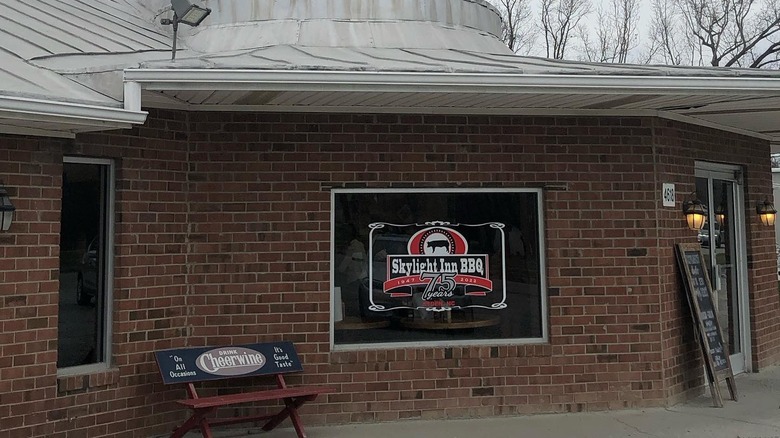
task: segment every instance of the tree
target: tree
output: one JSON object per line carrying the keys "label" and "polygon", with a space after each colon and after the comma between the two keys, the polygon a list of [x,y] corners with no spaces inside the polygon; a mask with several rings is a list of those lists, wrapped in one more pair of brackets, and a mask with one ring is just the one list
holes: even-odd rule
{"label": "tree", "polygon": [[774,0],[737,0],[653,0],[653,22],[650,35],[652,51],[649,60],[675,64],[760,68],[780,66],[780,2]]}
{"label": "tree", "polygon": [[596,31],[596,41],[594,45],[587,32],[583,29],[581,36],[583,43],[584,56],[587,60],[595,62],[624,63],[628,61],[629,52],[637,46],[638,40],[637,28],[639,19],[639,0],[610,0],[606,8],[600,5],[597,10],[598,24]]}
{"label": "tree", "polygon": [[682,41],[690,39],[683,39],[684,34],[684,29],[680,25],[677,15],[676,0],[652,0],[652,20],[648,32],[650,43],[645,54],[641,56],[646,64],[655,61],[659,61],[664,64],[669,65],[680,65],[683,61],[683,54],[684,50],[681,45]]}
{"label": "tree", "polygon": [[530,0],[493,0],[493,4],[498,10],[502,19],[502,39],[512,51],[516,53],[529,54],[534,47],[537,35],[536,29],[530,25],[531,11]]}
{"label": "tree", "polygon": [[590,0],[541,0],[541,10],[540,14],[542,29],[544,35],[546,47],[547,58],[562,59],[566,56],[566,51],[569,46],[573,33],[579,29],[580,23],[591,11],[591,5]]}

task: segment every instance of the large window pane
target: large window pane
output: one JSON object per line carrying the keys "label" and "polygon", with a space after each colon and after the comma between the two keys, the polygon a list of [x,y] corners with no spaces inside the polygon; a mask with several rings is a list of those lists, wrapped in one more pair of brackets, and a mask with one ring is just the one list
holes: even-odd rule
{"label": "large window pane", "polygon": [[334,341],[336,345],[437,342],[492,340],[540,340],[544,335],[541,223],[539,208],[540,192],[535,190],[391,191],[387,190],[343,190],[334,192],[334,253],[332,258],[334,271]]}

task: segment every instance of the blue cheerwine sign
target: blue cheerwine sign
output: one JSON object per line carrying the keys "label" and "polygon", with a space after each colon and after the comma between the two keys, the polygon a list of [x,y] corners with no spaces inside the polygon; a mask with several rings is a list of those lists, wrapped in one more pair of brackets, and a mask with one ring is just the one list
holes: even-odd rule
{"label": "blue cheerwine sign", "polygon": [[292,371],[302,371],[302,366],[291,342],[274,342],[243,345],[216,347],[184,348],[159,351],[155,354],[164,383],[182,383],[209,380],[216,380],[239,376],[266,375]]}

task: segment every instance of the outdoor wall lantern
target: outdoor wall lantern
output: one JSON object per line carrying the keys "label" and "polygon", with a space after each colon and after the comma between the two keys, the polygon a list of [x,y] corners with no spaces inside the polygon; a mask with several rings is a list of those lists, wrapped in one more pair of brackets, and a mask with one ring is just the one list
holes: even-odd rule
{"label": "outdoor wall lantern", "polygon": [[726,221],[726,210],[723,203],[722,203],[716,208],[715,213],[715,217],[719,225],[724,226]]}
{"label": "outdoor wall lantern", "polygon": [[765,201],[757,204],[756,209],[758,215],[760,220],[764,225],[769,226],[773,226],[775,223],[777,211],[769,200],[765,198]]}
{"label": "outdoor wall lantern", "polygon": [[172,60],[175,60],[177,41],[178,24],[181,23],[194,27],[200,25],[203,20],[211,13],[211,9],[191,4],[188,0],[171,0],[171,6],[174,14],[172,19],[165,18],[160,21],[162,25],[173,25]]}
{"label": "outdoor wall lantern", "polygon": [[9,230],[13,220],[14,212],[16,209],[12,203],[4,186],[0,185],[0,231],[4,232]]}
{"label": "outdoor wall lantern", "polygon": [[699,231],[703,228],[707,217],[707,207],[702,202],[696,199],[683,202],[682,210],[688,225],[691,230]]}

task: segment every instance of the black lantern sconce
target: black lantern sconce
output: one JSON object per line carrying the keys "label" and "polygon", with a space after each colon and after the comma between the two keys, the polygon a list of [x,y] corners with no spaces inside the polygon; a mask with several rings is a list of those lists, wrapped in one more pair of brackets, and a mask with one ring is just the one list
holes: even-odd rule
{"label": "black lantern sconce", "polygon": [[173,31],[172,54],[171,60],[175,59],[177,47],[177,42],[178,24],[181,23],[194,27],[200,25],[203,20],[211,13],[211,9],[191,4],[188,0],[171,0],[171,7],[174,13],[171,19],[165,18],[161,20],[161,25],[173,25]]}
{"label": "black lantern sconce", "polygon": [[13,221],[14,213],[16,209],[12,203],[4,186],[0,183],[0,231],[8,231]]}
{"label": "black lantern sconce", "polygon": [[722,205],[716,209],[715,213],[715,217],[719,225],[723,226],[725,224],[726,220],[726,214],[725,210]]}
{"label": "black lantern sconce", "polygon": [[682,210],[689,228],[695,231],[700,231],[704,226],[708,215],[707,206],[697,199],[686,201],[682,205]]}
{"label": "black lantern sconce", "polygon": [[762,223],[767,226],[772,226],[775,224],[777,212],[772,203],[766,198],[765,201],[758,203],[756,207],[756,211],[758,215],[761,222]]}
{"label": "black lantern sconce", "polygon": [[727,210],[726,206],[725,193],[723,198],[724,198],[721,202],[717,207],[715,211],[715,218],[718,224],[722,227],[725,225],[727,217]]}

